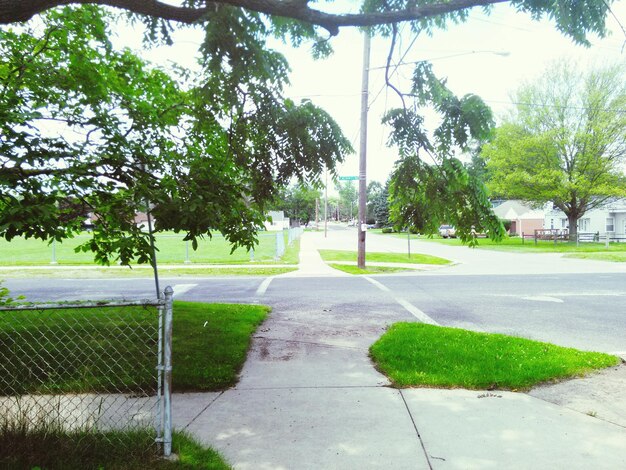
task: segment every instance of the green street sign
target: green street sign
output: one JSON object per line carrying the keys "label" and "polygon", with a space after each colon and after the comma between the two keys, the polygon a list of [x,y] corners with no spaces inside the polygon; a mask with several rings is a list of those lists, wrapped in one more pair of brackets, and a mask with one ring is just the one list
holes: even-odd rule
{"label": "green street sign", "polygon": [[359,176],[340,176],[338,180],[347,181],[359,180]]}

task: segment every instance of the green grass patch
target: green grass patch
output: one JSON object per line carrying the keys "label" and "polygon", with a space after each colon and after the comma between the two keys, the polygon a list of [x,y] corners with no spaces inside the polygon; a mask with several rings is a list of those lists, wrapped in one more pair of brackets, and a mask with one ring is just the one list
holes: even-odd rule
{"label": "green grass patch", "polygon": [[176,432],[173,436],[172,451],[178,455],[178,461],[163,460],[155,444],[153,433],[148,431],[120,431],[96,433],[76,432],[72,433],[51,429],[35,431],[6,426],[0,429],[0,468],[19,469],[61,469],[73,470],[96,469],[137,470],[191,470],[202,469],[225,470],[230,468],[218,453],[209,448],[205,448],[185,434]]}
{"label": "green grass patch", "polygon": [[602,261],[619,262],[626,262],[626,252],[594,252],[590,253],[577,253],[567,254],[563,257],[570,258],[581,259]]}
{"label": "green grass patch", "polygon": [[[449,264],[451,261],[439,257],[422,254],[413,254],[409,257],[407,253],[390,253],[368,252],[366,255],[366,262],[406,263],[409,264],[425,264],[442,265]],[[336,261],[346,261],[357,262],[358,255],[356,251],[332,250],[319,250],[322,259],[329,262]]]}
{"label": "green grass patch", "polygon": [[[157,259],[160,264],[182,264],[187,260],[192,263],[209,264],[247,264],[251,262],[251,254],[244,249],[240,248],[231,253],[231,244],[220,234],[216,234],[211,238],[206,238],[199,241],[197,250],[193,250],[190,243],[183,241],[184,234],[165,233],[156,235]],[[10,266],[49,265],[53,258],[53,246],[46,242],[40,240],[17,237],[9,242],[0,238],[0,265]],[[297,264],[299,245],[298,240],[289,246],[281,260],[275,260],[276,246],[276,232],[262,232],[257,233],[259,243],[254,250],[254,262],[260,263]],[[85,232],[65,241],[54,243],[54,257],[60,265],[94,265],[94,255],[90,252],[74,252],[76,247],[86,242],[91,238],[91,234]],[[284,230],[283,235],[286,248],[288,240],[288,233]]]}
{"label": "green grass patch", "polygon": [[349,274],[358,275],[381,274],[403,272],[412,271],[416,271],[415,269],[403,267],[374,266],[366,266],[366,269],[361,269],[357,266],[333,263],[328,264],[333,268],[345,272]]}
{"label": "green grass patch", "polygon": [[370,348],[370,353],[378,368],[390,378],[397,387],[437,387],[450,388],[526,390],[539,383],[583,375],[593,370],[616,365],[621,361],[618,357],[605,354],[578,350],[506,335],[481,333],[466,330],[415,323],[396,323],[375,343]]}
{"label": "green grass patch", "polygon": [[[48,268],[14,268],[0,269],[0,279],[39,278],[80,279],[140,278],[151,278],[155,275],[150,267],[135,267],[131,269],[124,267],[63,268],[58,269]],[[234,276],[272,276],[296,271],[298,267],[257,267],[253,266],[245,267],[212,268],[208,267],[171,268],[166,266],[159,266],[159,275],[163,278],[176,278]]]}
{"label": "green grass patch", "polygon": [[[534,239],[526,239],[524,240],[520,237],[505,237],[502,241],[496,242],[487,238],[479,238],[476,248],[502,251],[519,252],[540,253],[544,252],[548,253],[552,252],[557,253],[578,253],[613,252],[622,253],[626,252],[626,243],[610,243],[608,250],[604,243],[581,242],[577,247],[575,242],[559,241],[555,244],[554,241],[540,240],[535,244]],[[433,242],[453,246],[466,246],[459,238],[447,239],[437,236],[430,238],[428,236],[411,234],[411,240],[415,240],[427,242]],[[407,239],[406,233],[400,234],[399,233],[386,235]]]}
{"label": "green grass patch", "polygon": [[[123,392],[145,394],[155,393],[155,381],[157,322],[156,309],[139,307],[109,308],[94,309],[67,309],[38,311],[0,312],[0,360],[5,380],[0,380],[0,395],[19,393],[90,393]],[[245,359],[252,334],[269,313],[269,307],[254,305],[211,304],[175,301],[173,327],[173,391],[206,391],[221,390],[234,384]]]}
{"label": "green grass patch", "polygon": [[270,311],[269,307],[257,305],[225,304],[208,304],[189,302],[175,302],[174,310],[173,363],[173,377],[174,391],[210,391],[221,390],[235,384],[240,370],[244,363],[251,340],[251,336]]}

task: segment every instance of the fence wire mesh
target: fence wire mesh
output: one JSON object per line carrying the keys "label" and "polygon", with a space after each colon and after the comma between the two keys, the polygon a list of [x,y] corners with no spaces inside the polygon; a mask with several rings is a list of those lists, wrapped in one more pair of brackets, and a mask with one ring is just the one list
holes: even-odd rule
{"label": "fence wire mesh", "polygon": [[136,431],[153,436],[147,441],[152,442],[160,438],[161,409],[159,381],[160,327],[163,305],[158,302],[112,304],[42,305],[0,309],[0,432],[11,433],[63,431],[71,433],[76,437],[98,434],[109,440],[129,441],[119,430]]}

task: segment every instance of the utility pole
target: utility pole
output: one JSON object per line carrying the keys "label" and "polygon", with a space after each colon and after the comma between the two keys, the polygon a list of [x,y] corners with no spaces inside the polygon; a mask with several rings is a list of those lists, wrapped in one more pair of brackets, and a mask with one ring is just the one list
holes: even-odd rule
{"label": "utility pole", "polygon": [[319,197],[315,199],[315,228],[318,229],[319,229],[319,206],[320,204]]}
{"label": "utility pole", "polygon": [[367,144],[367,125],[368,103],[369,74],[370,58],[370,33],[368,28],[364,33],[363,63],[362,78],[360,130],[360,148],[359,171],[359,193],[358,216],[358,267],[365,270],[366,234],[366,166]]}
{"label": "utility pole", "polygon": [[328,213],[328,171],[326,167],[325,172],[325,188],[324,209],[324,237],[327,238]]}

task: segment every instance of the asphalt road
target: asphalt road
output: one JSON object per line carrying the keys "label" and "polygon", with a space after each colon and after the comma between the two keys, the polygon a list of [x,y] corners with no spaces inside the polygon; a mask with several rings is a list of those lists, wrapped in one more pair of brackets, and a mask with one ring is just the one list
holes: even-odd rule
{"label": "asphalt road", "polygon": [[[399,314],[408,321],[416,321],[415,312],[422,312],[440,325],[461,327],[474,330],[512,334],[583,349],[610,352],[626,352],[626,274],[613,273],[609,274],[579,274],[479,276],[424,274],[412,276],[388,276],[323,278],[273,278],[268,284],[265,278],[240,278],[162,279],[162,285],[175,285],[176,299],[215,302],[262,303],[279,310],[287,305],[313,311],[323,311],[339,316],[360,311],[365,319],[369,312]],[[47,279],[16,279],[4,281],[13,295],[24,295],[29,301],[93,300],[117,298],[137,299],[154,297],[154,285],[150,279],[69,280]]]}

